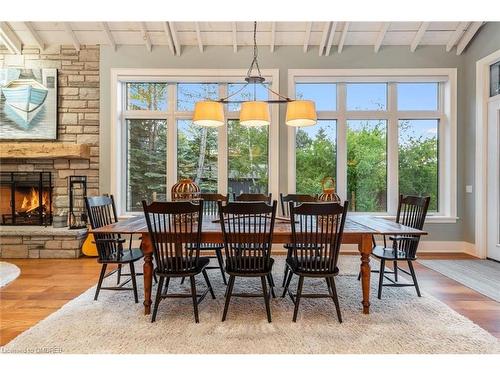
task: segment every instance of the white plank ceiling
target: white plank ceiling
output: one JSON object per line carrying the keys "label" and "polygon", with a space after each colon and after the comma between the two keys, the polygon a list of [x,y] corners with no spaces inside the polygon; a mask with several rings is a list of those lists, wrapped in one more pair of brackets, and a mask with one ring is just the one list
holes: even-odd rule
{"label": "white plank ceiling", "polygon": [[[20,46],[38,46],[42,49],[52,45],[72,45],[78,49],[84,44],[98,44],[109,45],[116,49],[123,45],[144,45],[146,51],[150,51],[156,46],[167,45],[173,54],[181,55],[183,46],[197,46],[201,54],[208,46],[231,46],[236,54],[240,46],[253,45],[253,22],[68,22],[0,22],[0,45],[15,53],[19,53]],[[271,52],[277,51],[280,46],[302,46],[305,53],[316,48],[320,56],[340,53],[351,45],[372,45],[375,54],[388,45],[407,46],[412,52],[424,45],[437,45],[450,52],[456,46],[456,53],[460,55],[484,22],[333,22],[259,22],[257,26],[257,43],[261,46],[267,46]]]}

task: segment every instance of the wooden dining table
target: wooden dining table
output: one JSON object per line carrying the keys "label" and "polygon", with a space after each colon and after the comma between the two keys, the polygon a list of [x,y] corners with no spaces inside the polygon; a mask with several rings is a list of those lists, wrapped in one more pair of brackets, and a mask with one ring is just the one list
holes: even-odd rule
{"label": "wooden dining table", "polygon": [[[360,255],[360,262],[362,297],[361,306],[364,314],[369,314],[370,302],[370,277],[371,273],[370,262],[370,257],[373,246],[372,239],[374,235],[426,235],[427,232],[402,225],[386,219],[371,216],[349,215],[346,219],[342,241],[343,244],[357,244]],[[125,219],[116,223],[92,230],[93,233],[120,234],[127,234],[140,235],[142,239],[141,245],[144,255],[143,275],[144,279],[144,306],[146,315],[150,314],[152,301],[153,259],[153,249],[144,215],[140,215]],[[201,241],[205,243],[223,243],[223,237],[220,222],[212,215],[203,217]],[[289,221],[276,219],[272,240],[273,244],[282,244],[292,242],[291,226]]]}

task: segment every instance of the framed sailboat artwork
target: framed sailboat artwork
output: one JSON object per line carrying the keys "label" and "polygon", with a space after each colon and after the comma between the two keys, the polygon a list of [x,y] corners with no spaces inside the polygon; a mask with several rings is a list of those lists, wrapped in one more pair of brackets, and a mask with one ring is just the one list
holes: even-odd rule
{"label": "framed sailboat artwork", "polygon": [[57,140],[57,69],[36,69],[6,68],[0,70],[0,140]]}

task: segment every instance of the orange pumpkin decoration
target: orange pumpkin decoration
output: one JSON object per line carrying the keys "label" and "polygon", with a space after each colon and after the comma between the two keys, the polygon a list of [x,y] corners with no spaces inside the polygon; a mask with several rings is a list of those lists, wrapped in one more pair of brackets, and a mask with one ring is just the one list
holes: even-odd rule
{"label": "orange pumpkin decoration", "polygon": [[178,200],[200,200],[201,194],[200,187],[192,180],[186,177],[186,179],[182,179],[172,186],[171,191],[171,197],[173,201]]}
{"label": "orange pumpkin decoration", "polygon": [[[323,193],[319,195],[318,200],[338,203],[342,202],[339,196],[335,191],[335,181],[332,176],[328,176],[323,178],[321,182],[323,191]],[[327,186],[328,182],[330,182],[330,186]]]}

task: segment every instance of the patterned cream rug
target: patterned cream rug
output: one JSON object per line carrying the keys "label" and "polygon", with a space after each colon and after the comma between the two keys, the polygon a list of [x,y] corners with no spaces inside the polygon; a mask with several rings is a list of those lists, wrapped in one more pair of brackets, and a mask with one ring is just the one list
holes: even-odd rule
{"label": "patterned cream rug", "polygon": [[5,286],[17,278],[20,274],[20,268],[15,265],[10,263],[4,262],[0,262],[0,287],[4,287]]}
{"label": "patterned cream rug", "polygon": [[[372,302],[370,315],[361,314],[361,289],[356,277],[359,266],[359,257],[343,256],[340,263],[341,274],[336,280],[344,322],[340,325],[336,318],[333,302],[328,299],[303,299],[297,323],[292,323],[293,305],[289,298],[276,298],[271,303],[273,323],[267,323],[263,300],[259,298],[232,298],[227,321],[221,322],[224,299],[224,286],[217,270],[209,271],[217,300],[205,299],[200,306],[200,324],[194,324],[191,299],[162,300],[156,323],[152,324],[149,316],[144,316],[142,304],[134,304],[131,292],[102,291],[98,302],[93,302],[94,288],[90,289],[3,347],[1,352],[124,353],[500,353],[500,345],[497,339],[475,324],[424,292],[423,297],[418,299],[413,288],[385,288],[382,300],[376,298],[376,282],[372,279]],[[235,291],[260,290],[260,280],[236,280]],[[326,282],[319,280],[307,280],[304,286],[304,290],[326,291]],[[281,285],[283,258],[275,266],[274,276],[277,284]],[[181,286],[178,281],[171,281],[171,290],[188,291],[189,282]],[[197,281],[200,290],[204,284],[201,276]]]}

